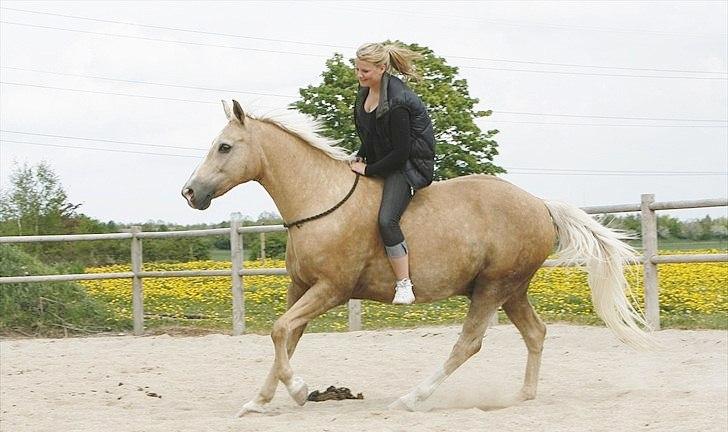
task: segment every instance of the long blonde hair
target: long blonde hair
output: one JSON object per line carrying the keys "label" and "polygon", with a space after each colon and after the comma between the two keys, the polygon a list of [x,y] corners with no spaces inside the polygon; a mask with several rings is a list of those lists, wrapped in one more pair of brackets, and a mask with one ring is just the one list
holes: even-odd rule
{"label": "long blonde hair", "polygon": [[357,49],[356,55],[359,60],[368,62],[378,66],[385,65],[387,72],[397,71],[405,77],[409,79],[419,80],[420,76],[415,69],[414,60],[422,59],[422,55],[403,46],[397,43],[386,42],[388,43],[368,43],[363,45]]}

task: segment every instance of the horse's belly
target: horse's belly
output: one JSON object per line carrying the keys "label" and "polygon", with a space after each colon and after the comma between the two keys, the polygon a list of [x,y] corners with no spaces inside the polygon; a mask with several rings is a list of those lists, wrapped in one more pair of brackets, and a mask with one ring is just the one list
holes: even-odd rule
{"label": "horse's belly", "polygon": [[[410,264],[410,273],[414,288],[417,303],[423,303],[440,300],[456,295],[465,295],[469,292],[470,284],[478,275],[482,268],[482,260],[475,251],[461,246],[457,257],[453,256],[452,250],[445,250],[441,248],[431,249],[432,244],[428,242],[421,242],[417,237],[408,240]],[[395,277],[390,265],[383,253],[379,258],[374,259],[362,275],[361,283],[355,293],[355,297],[387,302],[391,301],[394,295]]]}

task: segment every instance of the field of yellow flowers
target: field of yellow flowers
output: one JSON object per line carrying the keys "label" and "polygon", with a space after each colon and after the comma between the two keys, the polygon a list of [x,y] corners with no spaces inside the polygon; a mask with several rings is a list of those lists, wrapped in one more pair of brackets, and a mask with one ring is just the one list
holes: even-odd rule
{"label": "field of yellow flowers", "polygon": [[[664,327],[699,328],[728,328],[728,263],[706,263],[702,264],[667,264],[659,266],[661,319]],[[194,326],[208,328],[231,329],[231,294],[229,277],[191,277],[187,278],[150,278],[144,280],[144,301],[147,326]],[[587,324],[600,322],[592,308],[585,272],[577,268],[544,268],[537,273],[529,289],[531,300],[541,317],[547,321],[564,321]],[[468,299],[459,297],[427,305],[395,306],[366,301],[362,302],[362,320],[364,328],[403,327],[457,323],[462,321],[467,311]],[[245,276],[244,281],[247,332],[268,332],[276,318],[285,311],[288,278],[279,276]],[[118,319],[122,322],[131,318],[131,281],[124,279],[81,282],[92,296],[107,303]],[[308,327],[308,331],[342,331],[347,329],[347,311],[345,306],[340,306],[313,321]],[[177,264],[145,263],[143,268],[148,271],[214,269],[230,269],[230,263],[219,261],[198,261]],[[633,266],[626,273],[636,299],[643,299],[641,267]],[[245,261],[245,268],[284,268],[284,262],[275,260]],[[86,269],[89,273],[130,271],[128,266],[109,266]],[[694,253],[714,253],[719,252],[701,250]]]}

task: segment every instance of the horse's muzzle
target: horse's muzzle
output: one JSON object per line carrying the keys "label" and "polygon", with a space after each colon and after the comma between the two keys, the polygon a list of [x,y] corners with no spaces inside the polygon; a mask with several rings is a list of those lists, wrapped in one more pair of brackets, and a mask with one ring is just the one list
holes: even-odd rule
{"label": "horse's muzzle", "polygon": [[204,210],[210,206],[212,198],[212,192],[204,193],[196,192],[193,188],[186,185],[182,191],[182,195],[186,200],[189,206],[196,209],[200,210]]}

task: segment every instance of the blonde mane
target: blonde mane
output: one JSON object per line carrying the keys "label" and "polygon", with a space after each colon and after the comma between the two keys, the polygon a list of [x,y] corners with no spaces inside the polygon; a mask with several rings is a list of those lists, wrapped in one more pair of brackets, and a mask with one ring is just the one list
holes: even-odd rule
{"label": "blonde mane", "polygon": [[343,161],[348,161],[352,159],[352,154],[346,149],[340,146],[340,140],[331,139],[320,134],[324,125],[309,116],[292,109],[283,109],[285,110],[270,111],[263,114],[255,114],[251,115],[248,110],[245,111],[247,116],[260,121],[274,125],[298,137],[311,146],[323,152],[333,159]]}

